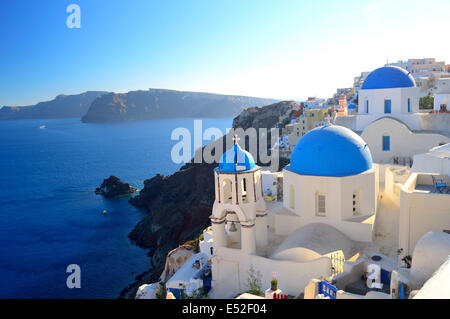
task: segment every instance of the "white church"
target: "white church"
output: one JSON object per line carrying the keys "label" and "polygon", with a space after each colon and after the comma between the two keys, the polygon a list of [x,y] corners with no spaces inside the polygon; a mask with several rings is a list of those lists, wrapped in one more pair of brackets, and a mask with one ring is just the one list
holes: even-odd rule
{"label": "white church", "polygon": [[237,143],[223,155],[214,176],[216,196],[211,217],[212,231],[214,235],[214,254],[212,258],[213,286],[214,297],[231,297],[246,289],[248,270],[251,266],[260,271],[265,282],[270,282],[270,275],[275,271],[281,275],[277,280],[286,293],[296,294],[313,278],[320,276],[329,276],[332,265],[330,254],[337,254],[344,259],[352,257],[356,252],[354,242],[370,242],[372,238],[373,219],[377,206],[378,184],[377,167],[373,165],[370,151],[366,143],[354,132],[341,126],[327,125],[312,130],[298,142],[292,154],[290,165],[283,169],[283,200],[278,203],[265,203],[261,193],[261,168],[257,166],[251,154],[243,150]]}

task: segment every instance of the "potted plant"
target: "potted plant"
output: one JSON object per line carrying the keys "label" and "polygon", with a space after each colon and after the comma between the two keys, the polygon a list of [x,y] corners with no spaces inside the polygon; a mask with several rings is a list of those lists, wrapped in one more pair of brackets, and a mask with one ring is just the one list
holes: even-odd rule
{"label": "potted plant", "polygon": [[271,281],[271,289],[272,291],[276,291],[278,289],[277,286],[278,282],[277,279],[273,278]]}

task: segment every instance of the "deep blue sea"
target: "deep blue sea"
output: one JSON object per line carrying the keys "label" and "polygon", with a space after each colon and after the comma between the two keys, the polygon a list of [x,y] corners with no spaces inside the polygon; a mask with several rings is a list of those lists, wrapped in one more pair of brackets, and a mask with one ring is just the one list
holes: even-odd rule
{"label": "deep blue sea", "polygon": [[[128,234],[145,213],[129,205],[126,198],[108,200],[94,193],[94,189],[100,185],[104,178],[115,175],[139,189],[143,188],[143,181],[157,174],[172,174],[183,165],[171,162],[171,149],[178,141],[171,141],[171,131],[177,127],[186,127],[193,133],[194,119],[177,119],[108,124],[84,124],[78,119],[0,121],[0,298],[117,298],[121,290],[132,282],[137,275],[150,268],[150,259],[145,250],[130,244]],[[81,288],[68,289],[66,285],[66,267],[70,264],[78,264],[81,268]],[[232,119],[203,119],[203,128],[216,127],[226,133],[226,128],[231,127]]]}

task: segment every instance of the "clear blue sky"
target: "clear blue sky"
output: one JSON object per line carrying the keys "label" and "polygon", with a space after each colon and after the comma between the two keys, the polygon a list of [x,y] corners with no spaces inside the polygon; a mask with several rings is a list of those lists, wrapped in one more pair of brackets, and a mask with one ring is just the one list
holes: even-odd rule
{"label": "clear blue sky", "polygon": [[[408,58],[433,57],[450,63],[450,44],[448,40],[450,1],[343,1],[187,0],[183,1],[167,0],[70,0],[0,0],[0,105],[25,105],[51,99],[60,94],[74,94],[89,90],[103,90],[121,92],[139,89],[164,88],[289,99],[302,99],[314,95],[327,98],[339,87],[351,86],[354,77],[362,71],[371,70],[389,61]],[[73,2],[81,7],[81,29],[68,29],[66,7]]]}

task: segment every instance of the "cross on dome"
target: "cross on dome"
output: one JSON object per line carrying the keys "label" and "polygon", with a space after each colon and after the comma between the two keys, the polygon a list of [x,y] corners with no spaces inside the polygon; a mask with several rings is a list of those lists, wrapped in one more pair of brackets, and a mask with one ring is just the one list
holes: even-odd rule
{"label": "cross on dome", "polygon": [[219,163],[218,171],[222,173],[238,173],[255,169],[256,168],[256,164],[251,154],[248,152],[242,149],[238,142],[241,139],[235,134],[233,138],[234,143],[233,147],[226,151],[222,156]]}

